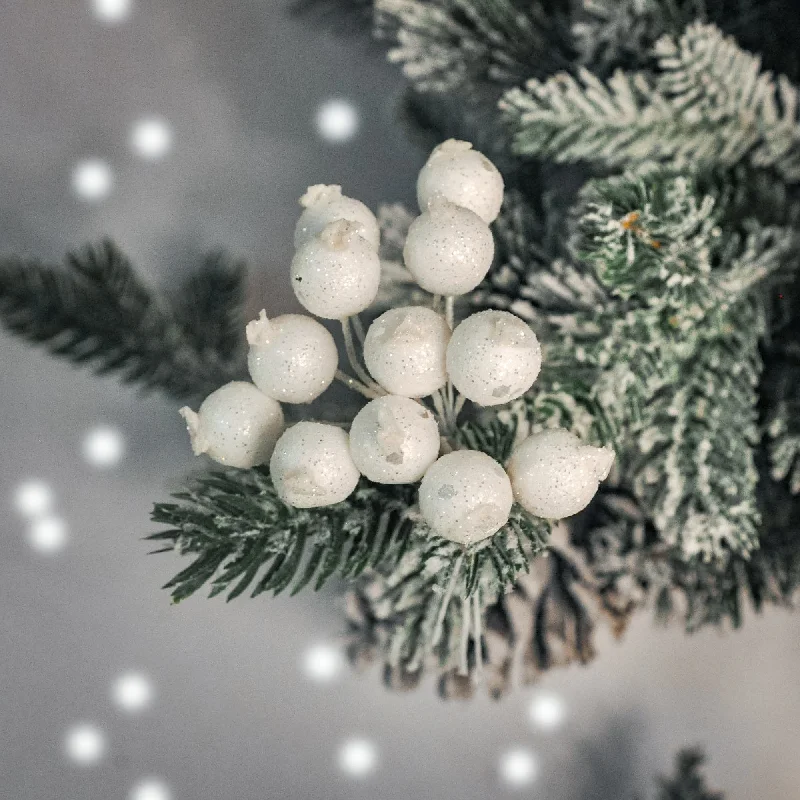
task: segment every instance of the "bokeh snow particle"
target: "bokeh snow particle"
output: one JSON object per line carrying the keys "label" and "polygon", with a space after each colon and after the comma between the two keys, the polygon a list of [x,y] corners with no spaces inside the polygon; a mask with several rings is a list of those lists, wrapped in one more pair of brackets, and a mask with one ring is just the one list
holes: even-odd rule
{"label": "bokeh snow particle", "polygon": [[161,780],[154,778],[148,778],[136,785],[131,791],[129,795],[129,800],[171,800],[172,794],[167,785]]}
{"label": "bokeh snow particle", "polygon": [[318,644],[310,648],[305,654],[303,660],[303,666],[306,676],[315,682],[324,683],[332,682],[341,672],[344,664],[344,660],[340,650],[330,644]]}
{"label": "bokeh snow particle", "polygon": [[88,159],[79,163],[72,172],[72,188],[81,199],[94,202],[104,199],[109,195],[113,187],[113,174],[107,163],[99,159]]}
{"label": "bokeh snow particle", "polygon": [[50,486],[41,480],[32,479],[19,484],[14,493],[14,506],[20,514],[30,518],[36,518],[48,514],[53,506],[54,494]]}
{"label": "bokeh snow particle", "polygon": [[562,699],[558,695],[550,693],[540,693],[535,696],[531,704],[529,712],[531,722],[539,729],[545,731],[551,731],[556,729],[561,726],[565,716],[565,705]]}
{"label": "bokeh snow particle", "polygon": [[130,14],[132,6],[131,0],[92,0],[92,7],[95,15],[104,22],[115,24],[124,21]]}
{"label": "bokeh snow particle", "polygon": [[114,428],[103,426],[99,426],[89,431],[83,440],[83,455],[87,462],[93,466],[100,468],[107,468],[116,465],[122,458],[125,452],[125,440],[121,432]]}
{"label": "bokeh snow particle", "polygon": [[502,780],[506,785],[512,788],[521,788],[531,785],[536,779],[538,775],[538,765],[533,753],[520,748],[511,750],[502,755],[499,764],[499,773]]}
{"label": "bokeh snow particle", "polygon": [[125,711],[133,713],[143,710],[150,705],[154,694],[152,683],[145,675],[137,672],[127,672],[118,677],[112,685],[112,698],[116,705]]}
{"label": "bokeh snow particle", "polygon": [[357,132],[360,124],[359,116],[357,110],[349,101],[342,99],[330,99],[319,106],[316,113],[316,125],[318,133],[323,140],[333,143],[343,143],[353,138]]}
{"label": "bokeh snow particle", "polygon": [[81,766],[89,766],[101,760],[106,750],[106,741],[103,732],[95,726],[90,724],[79,724],[69,730],[65,738],[65,751],[68,758],[75,763]]}
{"label": "bokeh snow particle", "polygon": [[353,739],[346,742],[340,750],[338,760],[341,770],[348,775],[355,778],[362,778],[373,772],[377,765],[377,748],[372,742],[362,739]]}
{"label": "bokeh snow particle", "polygon": [[65,545],[67,541],[68,526],[62,518],[55,516],[44,516],[32,522],[28,536],[28,540],[31,546],[40,553],[49,554],[60,551]]}
{"label": "bokeh snow particle", "polygon": [[163,158],[171,150],[172,140],[172,130],[169,124],[164,120],[156,117],[141,119],[134,125],[131,135],[131,145],[134,151],[142,158],[153,161]]}

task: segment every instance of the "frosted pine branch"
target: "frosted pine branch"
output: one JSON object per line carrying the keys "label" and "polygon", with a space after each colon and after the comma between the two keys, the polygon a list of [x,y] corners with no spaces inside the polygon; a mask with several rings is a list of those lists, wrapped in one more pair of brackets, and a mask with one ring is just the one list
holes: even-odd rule
{"label": "frosted pine branch", "polygon": [[485,82],[502,87],[512,86],[530,75],[564,67],[568,62],[567,22],[560,17],[544,11],[538,2],[529,3],[523,12],[510,0],[375,0],[376,34],[397,43],[389,52],[389,60],[402,64],[404,73],[419,91],[447,92],[463,85]]}
{"label": "frosted pine branch", "polygon": [[659,66],[654,78],[642,73],[627,74],[619,70],[605,83],[583,68],[576,78],[564,72],[545,80],[529,80],[524,90],[511,89],[500,104],[515,131],[514,147],[519,155],[554,158],[558,162],[598,161],[612,167],[655,159],[681,170],[715,165],[732,166],[744,160],[759,168],[772,168],[784,181],[800,181],[800,127],[798,123],[798,91],[784,75],[776,78],[761,69],[760,58],[740,49],[736,42],[713,25],[692,24],[678,40],[666,35],[653,48]]}

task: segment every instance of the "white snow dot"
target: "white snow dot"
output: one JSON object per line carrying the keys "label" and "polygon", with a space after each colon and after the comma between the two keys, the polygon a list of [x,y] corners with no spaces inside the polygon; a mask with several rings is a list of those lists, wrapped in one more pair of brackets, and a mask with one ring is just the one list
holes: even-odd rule
{"label": "white snow dot", "polygon": [[150,705],[154,692],[150,680],[142,674],[134,672],[129,672],[117,677],[112,686],[112,697],[117,706],[128,712],[137,712],[144,709]]}
{"label": "white snow dot", "polygon": [[117,429],[104,426],[99,426],[89,431],[83,440],[83,456],[93,466],[103,468],[114,466],[121,460],[125,451],[125,440],[123,436]]}
{"label": "white snow dot", "polygon": [[113,186],[113,175],[108,164],[99,159],[88,159],[79,163],[72,172],[72,185],[75,192],[79,197],[88,201],[98,201],[108,196]]}
{"label": "white snow dot", "polygon": [[304,673],[311,679],[320,683],[328,683],[332,681],[340,674],[344,661],[340,650],[330,645],[320,644],[312,647],[305,653],[303,661]]}
{"label": "white snow dot", "polygon": [[317,130],[322,139],[334,143],[346,142],[354,137],[358,130],[360,122],[357,110],[350,102],[342,99],[331,99],[320,105],[316,113],[316,124]]}
{"label": "white snow dot", "polygon": [[28,517],[37,517],[47,514],[52,507],[54,496],[51,487],[42,481],[33,479],[20,484],[14,492],[14,504],[19,513]]}
{"label": "white snow dot", "polygon": [[359,778],[364,777],[373,771],[377,764],[377,749],[372,742],[361,739],[353,739],[346,742],[339,751],[339,765],[343,772],[352,777]]}
{"label": "white snow dot", "polygon": [[45,516],[33,522],[29,531],[28,538],[30,545],[39,552],[47,554],[56,552],[62,549],[66,543],[68,528],[66,522],[62,518],[54,516]]}
{"label": "white snow dot", "polygon": [[135,152],[143,158],[149,160],[157,160],[163,158],[170,150],[172,143],[172,129],[165,120],[154,117],[140,120],[134,125],[131,135],[131,145]]}
{"label": "white snow dot", "polygon": [[95,15],[102,20],[111,23],[115,23],[123,21],[129,16],[132,5],[131,0],[92,0],[92,5]]}
{"label": "white snow dot", "polygon": [[521,788],[529,785],[534,782],[538,774],[538,764],[532,753],[523,749],[514,749],[502,755],[499,765],[499,773],[501,778],[510,788]]}
{"label": "white snow dot", "polygon": [[558,695],[547,693],[541,693],[534,698],[531,704],[529,713],[532,723],[541,730],[549,731],[554,730],[562,724],[565,716],[565,706],[563,701]]}
{"label": "white snow dot", "polygon": [[104,755],[106,748],[105,736],[98,728],[90,724],[79,724],[68,731],[65,740],[65,750],[68,758],[77,764],[87,766],[98,762]]}
{"label": "white snow dot", "polygon": [[129,795],[129,800],[171,800],[172,794],[170,790],[166,784],[160,780],[155,778],[148,778],[136,785],[131,791]]}

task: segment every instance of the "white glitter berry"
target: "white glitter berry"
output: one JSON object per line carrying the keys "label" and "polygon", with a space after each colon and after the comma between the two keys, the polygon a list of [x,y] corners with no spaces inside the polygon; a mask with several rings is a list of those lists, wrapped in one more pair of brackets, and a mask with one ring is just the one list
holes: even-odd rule
{"label": "white glitter berry", "polygon": [[291,279],[293,288],[299,302],[311,313],[323,318],[340,319],[357,314],[367,308],[375,300],[380,280],[380,260],[374,248],[358,234],[358,224],[344,220],[338,220],[327,225],[318,236],[305,243],[296,253],[291,264]]}
{"label": "white glitter berry", "polygon": [[331,222],[342,219],[356,223],[361,226],[357,233],[368,241],[374,250],[378,250],[380,239],[380,229],[375,215],[360,201],[343,195],[339,185],[318,185],[310,186],[299,202],[304,209],[296,225],[294,239],[295,248],[299,248],[318,235]]}
{"label": "white glitter berry", "polygon": [[494,253],[494,240],[488,225],[476,214],[468,209],[454,204],[441,197],[435,197],[422,214],[413,221],[409,228],[403,252],[406,266],[418,284],[424,289],[434,294],[447,295],[462,295],[471,291],[483,280],[491,265]]}
{"label": "white glitter berry", "polygon": [[338,427],[321,423],[303,421],[289,428],[277,442],[270,464],[270,474],[277,493],[286,504],[299,508],[307,508],[331,505],[345,500],[356,488],[360,475],[351,457],[348,433]]}
{"label": "white glitter berry", "polygon": [[512,488],[508,477],[498,462],[480,451],[460,450],[441,457],[428,470],[423,478],[419,493],[420,510],[423,517],[434,532],[452,541],[467,545],[480,541],[492,535],[507,522],[513,502]]}
{"label": "white glitter berry", "polygon": [[472,143],[450,139],[437,146],[420,172],[417,183],[417,196],[420,209],[424,211],[435,196],[441,195],[451,202],[469,209],[478,215],[487,224],[495,220],[499,213],[503,199],[504,185],[502,175],[487,157],[472,148]]}
{"label": "white glitter berry", "polygon": [[308,403],[320,395],[333,381],[338,364],[338,352],[333,337],[320,323],[308,316],[293,314],[282,315],[269,321],[263,309],[258,320],[251,321],[246,328],[247,340],[250,346],[248,357],[248,369],[255,385],[268,396],[285,403]]}
{"label": "white glitter berry", "polygon": [[434,415],[417,401],[404,397],[389,395],[370,401],[354,418],[350,431],[350,445],[352,458],[361,473],[369,479],[378,483],[391,484],[413,483],[420,480],[439,454],[440,444],[440,433]]}
{"label": "white glitter berry", "polygon": [[447,383],[445,361],[446,351],[451,332],[444,318],[430,309],[422,306],[410,306],[390,310],[378,317],[371,325],[366,336],[363,350],[365,362],[371,375],[380,385],[393,394],[416,398],[428,396]]}
{"label": "white glitter berry", "polygon": [[509,402],[525,393],[535,382],[541,367],[541,347],[535,334],[525,322],[509,312],[488,310],[471,315],[455,328],[448,346],[446,361],[447,371],[455,387],[470,400],[482,406],[492,406]]}
{"label": "white glitter berry", "polygon": [[204,400],[197,413],[185,406],[179,410],[186,421],[194,454],[206,453],[215,460],[228,466],[246,468],[265,463],[269,460],[276,442],[284,429],[284,417],[280,404],[260,391],[251,383],[235,381],[218,388]]}
{"label": "white glitter berry", "polygon": [[585,444],[576,436],[563,428],[544,430],[525,439],[517,448],[509,461],[507,468],[517,502],[534,515],[549,519],[561,519],[574,515],[587,506],[597,491],[599,483],[607,477],[615,457],[613,449],[608,446],[600,448]]}

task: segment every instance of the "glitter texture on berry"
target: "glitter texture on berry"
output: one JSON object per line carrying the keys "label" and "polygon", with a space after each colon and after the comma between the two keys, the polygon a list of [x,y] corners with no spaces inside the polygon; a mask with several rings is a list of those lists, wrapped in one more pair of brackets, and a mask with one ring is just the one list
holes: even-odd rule
{"label": "glitter texture on berry", "polygon": [[568,430],[558,428],[545,430],[530,436],[517,447],[507,466],[516,501],[531,514],[547,519],[562,519],[576,514],[587,506],[597,491],[600,482],[607,477],[614,461],[615,455],[611,447],[598,448],[585,444]]}
{"label": "glitter texture on berry", "polygon": [[435,533],[449,540],[466,545],[473,544],[491,536],[507,523],[513,502],[512,488],[508,477],[499,463],[484,453],[470,450],[459,450],[441,457],[428,469],[421,483],[419,494],[420,510],[424,519]]}
{"label": "glitter texture on berry", "polygon": [[469,316],[455,328],[448,347],[446,361],[448,374],[458,391],[478,405],[491,406],[506,403],[521,396],[531,388],[541,369],[541,347],[535,334],[523,320],[508,312],[489,310]]}
{"label": "glitter texture on berry", "polygon": [[445,359],[451,332],[444,318],[429,308],[420,305],[388,310],[373,322],[367,333],[364,345],[364,356],[367,367],[373,378],[390,393],[415,398],[428,396],[446,384],[447,379]]}
{"label": "glitter texture on berry", "polygon": [[358,234],[363,238],[377,251],[380,243],[380,229],[375,215],[361,202],[342,194],[341,186],[319,184],[310,186],[299,202],[304,209],[296,225],[294,237],[295,248],[299,248],[319,235],[326,226],[332,222],[343,219],[358,224]]}
{"label": "glitter texture on berry", "polygon": [[185,406],[179,411],[186,421],[195,455],[205,453],[215,460],[228,466],[246,468],[265,463],[269,460],[276,442],[284,429],[284,416],[279,403],[264,394],[250,383],[236,381],[227,384],[216,390],[205,399],[197,413]]}
{"label": "glitter texture on berry", "polygon": [[438,456],[440,447],[440,433],[434,414],[417,401],[404,397],[390,395],[370,401],[354,418],[350,432],[350,446],[353,459],[360,472],[369,479],[378,483],[393,484],[413,483],[421,479],[426,471]]}
{"label": "glitter texture on berry", "polygon": [[296,508],[307,508],[331,505],[345,500],[355,489],[360,477],[350,453],[349,438],[347,432],[336,426],[316,422],[302,421],[288,429],[277,442],[270,463],[270,472],[275,490],[284,502]]}
{"label": "glitter texture on berry", "polygon": [[463,295],[473,290],[485,277],[491,265],[494,254],[494,239],[488,226],[479,216],[469,209],[454,204],[438,195],[431,202],[428,207],[410,226],[403,251],[406,266],[419,285],[424,289],[434,294],[447,295]]}
{"label": "glitter texture on berry", "polygon": [[380,260],[375,250],[358,232],[360,227],[357,223],[339,220],[327,225],[318,236],[310,240],[297,251],[291,263],[291,280],[293,289],[298,300],[307,310],[318,317],[330,319],[341,319],[360,313],[375,301],[380,281]]}
{"label": "glitter texture on berry", "polygon": [[250,347],[248,358],[248,368],[254,383],[262,392],[278,401],[288,403],[309,403],[325,391],[333,381],[338,364],[338,352],[333,337],[320,323],[308,316],[293,314],[284,315],[268,320],[263,309],[258,319],[248,323],[246,330],[247,340]]}

